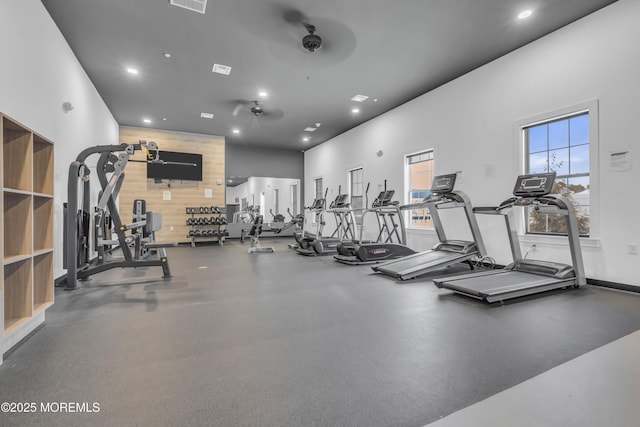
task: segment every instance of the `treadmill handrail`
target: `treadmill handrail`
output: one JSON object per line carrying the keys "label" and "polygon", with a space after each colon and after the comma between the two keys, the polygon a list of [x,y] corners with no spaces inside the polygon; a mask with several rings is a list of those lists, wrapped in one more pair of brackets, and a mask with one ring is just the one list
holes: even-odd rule
{"label": "treadmill handrail", "polygon": [[[362,216],[359,237],[359,239],[362,243],[363,239],[364,226],[364,221],[366,214],[371,212],[375,213],[378,217],[378,221],[380,221],[379,217],[382,213],[382,215],[392,215],[397,214],[399,222],[397,226],[400,230],[399,242],[398,243],[402,245],[406,245],[406,229],[402,212],[402,206],[396,203],[392,204],[388,204],[383,206],[372,207],[364,210]],[[379,228],[381,223],[378,223]],[[397,233],[397,230],[394,231]]]}

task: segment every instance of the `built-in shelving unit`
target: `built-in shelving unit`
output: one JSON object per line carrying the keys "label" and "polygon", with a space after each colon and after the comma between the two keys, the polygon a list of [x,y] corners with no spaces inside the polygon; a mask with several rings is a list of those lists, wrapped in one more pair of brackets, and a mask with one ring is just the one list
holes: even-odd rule
{"label": "built-in shelving unit", "polygon": [[0,305],[2,324],[2,339],[0,343],[0,364],[3,354],[37,327],[44,319],[44,310],[54,302],[53,265],[53,166],[54,147],[51,142],[11,119],[0,114],[2,170],[2,191],[0,216],[3,246],[1,256],[3,261],[0,266],[2,281],[0,285]]}

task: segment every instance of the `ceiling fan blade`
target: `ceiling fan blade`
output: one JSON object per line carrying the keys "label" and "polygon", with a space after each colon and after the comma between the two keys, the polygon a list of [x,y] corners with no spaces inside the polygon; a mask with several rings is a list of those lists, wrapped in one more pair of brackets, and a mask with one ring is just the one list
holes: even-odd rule
{"label": "ceiling fan blade", "polygon": [[280,7],[279,13],[281,13],[285,21],[290,24],[297,25],[301,24],[306,26],[309,19],[303,12],[297,9],[290,8],[286,7]]}
{"label": "ceiling fan blade", "polygon": [[237,104],[232,113],[233,118],[234,117],[237,117],[238,113],[239,113],[243,106],[243,104]]}

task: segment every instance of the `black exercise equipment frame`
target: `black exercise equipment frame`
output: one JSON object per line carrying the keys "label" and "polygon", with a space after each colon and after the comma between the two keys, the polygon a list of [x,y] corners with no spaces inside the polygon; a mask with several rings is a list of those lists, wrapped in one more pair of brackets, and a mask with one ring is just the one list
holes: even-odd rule
{"label": "black exercise equipment frame", "polygon": [[[66,290],[74,290],[78,288],[78,280],[85,280],[90,276],[114,268],[160,266],[163,270],[163,277],[168,279],[171,275],[167,257],[163,248],[176,245],[175,243],[146,245],[148,249],[160,249],[159,259],[143,259],[133,254],[125,236],[125,231],[145,226],[145,223],[123,224],[120,217],[116,200],[125,176],[124,170],[130,158],[136,151],[146,149],[149,157],[152,150],[157,154],[159,150],[155,142],[140,141],[136,144],[103,145],[91,147],[82,151],[70,165],[68,177],[68,198],[65,210],[64,251],[63,267],[67,269]],[[79,213],[86,220],[91,214],[89,169],[85,162],[88,156],[100,154],[95,170],[101,187],[98,204],[94,209],[103,211],[100,224],[96,224],[96,232],[100,226],[105,230],[103,222],[108,214],[124,258],[106,261],[107,248],[97,240],[94,243],[98,256],[93,261],[89,261],[90,247],[88,237],[88,224],[81,224],[86,236],[80,236],[78,217]],[[78,181],[82,181],[82,202],[78,196],[79,188]],[[148,157],[147,161],[158,161]],[[111,172],[111,178],[106,176]]]}

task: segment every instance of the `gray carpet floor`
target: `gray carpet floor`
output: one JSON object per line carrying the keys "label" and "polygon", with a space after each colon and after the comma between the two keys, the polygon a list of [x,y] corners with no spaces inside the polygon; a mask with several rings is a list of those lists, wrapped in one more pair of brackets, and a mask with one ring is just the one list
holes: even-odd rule
{"label": "gray carpet floor", "polygon": [[329,257],[303,257],[286,248],[289,239],[279,238],[262,241],[277,248],[273,254],[247,254],[248,245],[233,240],[222,247],[215,245],[169,248],[172,280],[162,280],[160,268],[112,270],[95,276],[75,291],[56,290],[56,303],[47,310],[45,324],[8,354],[0,370],[0,402],[77,403],[98,404],[99,412],[0,413],[0,424],[27,426],[165,426],[421,426],[480,401],[583,354],[640,329],[640,295],[589,286],[515,300],[503,305],[489,305],[435,288],[428,277],[402,283],[372,273],[369,267],[341,265]]}

